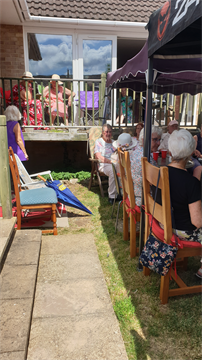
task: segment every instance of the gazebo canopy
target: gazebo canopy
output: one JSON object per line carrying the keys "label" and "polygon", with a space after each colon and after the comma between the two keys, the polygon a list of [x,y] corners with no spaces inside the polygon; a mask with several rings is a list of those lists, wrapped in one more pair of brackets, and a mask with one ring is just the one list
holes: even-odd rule
{"label": "gazebo canopy", "polygon": [[202,25],[201,21],[202,11],[202,0],[169,0],[159,9],[152,14],[146,27],[149,31],[148,44],[148,56],[154,55],[154,57],[167,58],[196,57],[201,54],[201,47],[202,33],[201,29]]}

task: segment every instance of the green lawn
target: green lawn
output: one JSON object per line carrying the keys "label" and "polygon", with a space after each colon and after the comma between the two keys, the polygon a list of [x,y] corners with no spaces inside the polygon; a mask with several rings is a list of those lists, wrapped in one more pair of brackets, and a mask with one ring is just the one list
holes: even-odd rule
{"label": "green lawn", "polygon": [[[201,299],[200,295],[193,295],[170,298],[167,305],[161,305],[159,297],[160,281],[160,277],[156,274],[152,273],[150,277],[145,277],[142,272],[137,272],[138,258],[130,260],[129,242],[123,241],[123,234],[119,230],[115,236],[114,230],[115,218],[117,208],[116,206],[113,220],[111,220],[111,215],[112,207],[108,204],[107,197],[101,199],[98,189],[94,188],[89,192],[87,188],[87,183],[71,185],[68,181],[68,187],[93,213],[92,217],[80,211],[69,207],[68,212],[70,228],[66,229],[59,229],[59,234],[83,232],[89,232],[93,233],[103,271],[115,312],[119,322],[129,360],[135,359],[140,360],[193,360],[202,359],[201,338],[202,333],[201,328]],[[186,277],[190,283],[199,283],[200,279],[196,278],[195,273],[200,265],[199,259],[194,258],[189,262]],[[122,216],[122,210],[120,213],[120,223]]]}

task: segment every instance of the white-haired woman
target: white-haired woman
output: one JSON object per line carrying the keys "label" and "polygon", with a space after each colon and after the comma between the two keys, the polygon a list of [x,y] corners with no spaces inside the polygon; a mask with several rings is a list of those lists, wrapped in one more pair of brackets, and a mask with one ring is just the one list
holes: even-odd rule
{"label": "white-haired woman", "polygon": [[[140,133],[139,138],[139,145],[138,143],[135,149],[130,156],[131,164],[131,173],[133,181],[136,205],[140,206],[141,205],[142,185],[142,170],[141,159],[143,156],[143,152],[144,132],[144,128],[143,128]],[[155,152],[157,151],[160,144],[160,143],[162,132],[161,128],[160,128],[156,126],[152,126],[151,147],[151,153]],[[156,165],[156,163],[153,159],[152,154],[151,156],[151,160],[150,162],[155,165]]]}
{"label": "white-haired woman", "polygon": [[19,110],[16,106],[12,105],[7,107],[4,113],[6,117],[7,123],[7,132],[8,144],[8,148],[11,146],[15,154],[17,154],[21,161],[25,161],[29,158],[25,148],[25,144],[23,136],[22,131],[18,122],[21,118],[21,114]]}
{"label": "white-haired woman", "polygon": [[[202,244],[202,216],[201,193],[201,185],[198,179],[187,172],[185,167],[188,159],[195,149],[195,141],[191,134],[186,130],[183,129],[178,131],[174,131],[170,136],[168,143],[168,148],[172,155],[172,162],[168,165],[170,186],[171,200],[175,222],[176,232],[177,235],[184,240],[198,242]],[[197,276],[202,277],[202,268],[198,270]]]}

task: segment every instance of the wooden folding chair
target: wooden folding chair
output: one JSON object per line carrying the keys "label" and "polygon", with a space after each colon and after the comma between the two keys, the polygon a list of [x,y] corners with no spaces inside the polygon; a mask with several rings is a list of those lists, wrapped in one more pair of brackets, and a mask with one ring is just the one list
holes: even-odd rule
{"label": "wooden folding chair", "polygon": [[[170,199],[169,176],[167,167],[160,167],[160,177],[158,188],[161,189],[161,198],[162,206],[158,203],[155,204],[154,214],[152,226],[152,231],[155,237],[169,244],[173,241],[175,241],[175,237],[172,230],[171,208]],[[159,170],[158,168],[148,163],[147,158],[142,158],[142,165],[143,185],[146,217],[145,222],[145,243],[149,235],[150,226],[153,210],[154,201],[151,195],[151,185],[156,186]],[[166,304],[168,301],[168,297],[194,293],[198,293],[202,291],[202,285],[188,287],[179,276],[180,275],[175,276],[175,271],[173,269],[165,276],[161,276],[160,297],[162,304]],[[199,243],[184,241],[177,239],[181,247],[178,247],[177,258],[177,265],[180,258],[182,264],[184,259],[195,256],[201,256],[202,251],[202,247]],[[169,283],[170,275],[180,288],[174,289],[169,289]],[[144,275],[150,275],[150,270],[144,267]],[[159,222],[163,225],[164,229],[159,226]]]}
{"label": "wooden folding chair", "polygon": [[[108,183],[108,179],[105,174],[99,171],[98,166],[99,162],[98,159],[95,159],[94,152],[95,145],[95,141],[101,137],[102,133],[102,127],[96,127],[98,126],[90,128],[90,129],[88,133],[89,135],[88,141],[90,157],[89,159],[91,162],[91,177],[90,177],[88,189],[90,190],[93,185],[99,185],[101,196],[104,197],[104,193],[103,186],[101,185]],[[97,183],[96,180],[96,176],[97,178]]]}
{"label": "wooden folding chair", "polygon": [[49,188],[40,188],[22,191],[21,190],[21,185],[20,180],[17,163],[13,151],[10,146],[8,151],[9,155],[9,163],[12,176],[13,180],[15,194],[16,198],[17,216],[17,230],[21,229],[21,222],[22,210],[43,209],[51,209],[51,219],[53,223],[53,230],[43,230],[42,233],[52,233],[57,236],[56,217],[56,205],[58,201],[56,194],[54,190]]}
{"label": "wooden folding chair", "polygon": [[131,259],[137,255],[138,249],[136,246],[136,222],[140,220],[140,208],[135,204],[135,200],[133,182],[131,172],[130,159],[128,151],[123,151],[118,148],[119,163],[120,167],[121,179],[123,191],[123,236],[124,240],[128,240],[129,236],[128,225],[128,215],[130,218],[130,253]]}

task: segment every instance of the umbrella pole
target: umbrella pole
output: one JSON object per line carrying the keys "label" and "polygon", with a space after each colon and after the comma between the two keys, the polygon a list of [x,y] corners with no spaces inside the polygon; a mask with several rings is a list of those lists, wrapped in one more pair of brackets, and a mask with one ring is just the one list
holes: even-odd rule
{"label": "umbrella pole", "polygon": [[[152,95],[153,73],[153,56],[149,58],[148,59],[148,81],[147,85],[146,102],[145,126],[144,129],[144,143],[143,156],[148,158],[148,162],[150,162],[151,144],[151,139],[152,117]],[[140,231],[139,242],[139,255],[140,255],[144,246],[144,241],[145,219],[145,215],[144,211],[141,205]],[[138,267],[138,271],[142,271],[143,267],[139,262]],[[144,200],[143,191],[142,189],[142,204],[144,204]]]}

